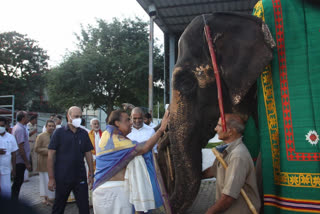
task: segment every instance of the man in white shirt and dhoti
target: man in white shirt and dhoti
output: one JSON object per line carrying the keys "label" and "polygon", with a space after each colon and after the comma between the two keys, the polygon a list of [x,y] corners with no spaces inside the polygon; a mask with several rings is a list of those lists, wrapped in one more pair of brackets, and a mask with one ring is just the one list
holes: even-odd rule
{"label": "man in white shirt and dhoti", "polygon": [[132,110],[131,115],[132,127],[131,131],[127,136],[130,140],[135,141],[136,141],[139,143],[144,142],[148,140],[153,136],[155,132],[154,129],[144,123],[144,115],[142,109],[138,107],[136,107]]}
{"label": "man in white shirt and dhoti", "polygon": [[[146,212],[149,210],[154,209],[162,205],[162,201],[161,194],[157,182],[154,169],[149,160],[152,155],[150,151],[163,133],[167,126],[169,113],[167,111],[164,117],[161,126],[155,134],[145,143],[139,143],[131,140],[126,137],[131,132],[131,123],[128,115],[125,111],[117,110],[112,112],[109,118],[107,128],[103,133],[99,144],[96,149],[96,165],[95,182],[93,188],[93,206],[95,214],[113,213],[114,214],[123,214],[132,213],[133,210]],[[141,179],[133,179],[137,177]]]}

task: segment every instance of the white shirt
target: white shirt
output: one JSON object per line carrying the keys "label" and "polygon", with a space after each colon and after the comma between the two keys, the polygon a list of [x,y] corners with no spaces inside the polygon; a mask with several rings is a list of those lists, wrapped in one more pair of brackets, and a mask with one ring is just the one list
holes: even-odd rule
{"label": "white shirt", "polygon": [[[140,143],[144,142],[148,140],[153,136],[155,132],[154,129],[147,125],[143,123],[143,126],[139,129],[137,129],[133,127],[132,128],[131,132],[127,135],[128,138],[133,141],[138,141],[136,142]],[[155,145],[153,149],[156,154],[157,152],[157,145]]]}
{"label": "white shirt", "polygon": [[60,125],[56,125],[56,129],[63,127],[62,126],[62,124],[58,124]]}
{"label": "white shirt", "polygon": [[150,122],[149,126],[152,128],[154,128],[158,125],[156,125],[152,122]]}
{"label": "white shirt", "polygon": [[[99,145],[100,139],[100,135],[99,130],[98,132],[94,132],[95,140],[95,148],[97,149]],[[94,161],[96,158],[96,157],[94,154],[93,157]]]}
{"label": "white shirt", "polygon": [[0,148],[2,149],[6,149],[6,153],[2,155],[0,155],[0,174],[10,174],[11,172],[11,153],[17,151],[18,149],[17,143],[15,137],[12,135],[6,132],[5,133],[2,137],[0,134]]}
{"label": "white shirt", "polygon": [[143,126],[139,129],[137,129],[133,127],[131,131],[127,136],[130,140],[139,142],[140,143],[144,142],[150,139],[151,135],[152,137],[155,132],[154,129],[143,123]]}
{"label": "white shirt", "polygon": [[46,132],[46,126],[44,125],[42,129],[42,133]]}

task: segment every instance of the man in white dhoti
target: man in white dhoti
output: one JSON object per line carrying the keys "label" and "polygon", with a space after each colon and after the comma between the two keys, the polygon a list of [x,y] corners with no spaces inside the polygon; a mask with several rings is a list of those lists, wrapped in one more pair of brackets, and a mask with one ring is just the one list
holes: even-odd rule
{"label": "man in white dhoti", "polygon": [[93,196],[93,205],[95,214],[113,213],[114,214],[125,214],[132,213],[133,210],[146,212],[147,210],[154,209],[162,205],[161,195],[156,183],[157,181],[154,170],[152,171],[150,151],[163,133],[167,126],[169,113],[167,111],[163,119],[161,126],[158,130],[147,142],[139,144],[131,140],[126,137],[131,130],[131,123],[128,115],[125,111],[117,110],[111,113],[106,131],[102,135],[99,145],[96,149],[96,169]]}
{"label": "man in white dhoti", "polygon": [[[143,122],[145,120],[143,119],[144,115],[142,109],[138,107],[136,107],[132,109],[131,113],[131,117],[132,125],[131,131],[127,136],[128,138],[133,141],[137,141],[138,143],[145,142],[151,138],[155,133],[154,129]],[[156,154],[157,152],[157,145],[155,145],[153,149]]]}
{"label": "man in white dhoti", "polygon": [[1,117],[0,118],[0,194],[2,197],[6,197],[10,198],[11,196],[11,164],[11,162],[13,167],[12,172],[14,176],[15,172],[15,163],[16,155],[15,153],[18,149],[17,143],[15,137],[7,132],[5,127],[7,122],[5,118]]}
{"label": "man in white dhoti", "polygon": [[34,149],[35,151],[38,155],[37,168],[38,173],[39,171],[40,191],[40,197],[44,199],[43,202],[44,203],[51,206],[55,197],[55,193],[51,191],[48,190],[48,184],[49,180],[48,173],[47,165],[48,153],[48,144],[49,146],[51,136],[54,131],[56,127],[54,121],[52,120],[48,120],[45,125],[46,131],[42,133],[37,137]]}

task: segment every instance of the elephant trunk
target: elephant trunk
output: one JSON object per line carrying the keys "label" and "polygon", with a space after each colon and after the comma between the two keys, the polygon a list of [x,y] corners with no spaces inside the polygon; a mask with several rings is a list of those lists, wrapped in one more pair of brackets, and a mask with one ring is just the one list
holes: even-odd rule
{"label": "elephant trunk", "polygon": [[169,134],[170,142],[170,148],[172,160],[174,164],[174,170],[175,180],[174,189],[170,197],[170,202],[172,207],[173,213],[185,213],[186,209],[191,206],[196,196],[200,186],[201,181],[202,163],[201,144],[196,142],[198,140],[193,136],[197,135],[193,132],[197,130],[195,122],[192,118],[194,115],[192,106],[187,106],[185,101],[179,100],[180,99],[184,99],[179,96],[179,98],[172,99],[178,102],[171,103],[170,108],[170,130]]}

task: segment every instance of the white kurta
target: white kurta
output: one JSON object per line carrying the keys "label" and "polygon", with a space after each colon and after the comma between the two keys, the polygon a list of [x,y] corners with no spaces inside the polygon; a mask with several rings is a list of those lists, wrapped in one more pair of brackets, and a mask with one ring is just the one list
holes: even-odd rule
{"label": "white kurta", "polygon": [[18,149],[17,143],[15,137],[9,133],[5,132],[5,133],[2,137],[0,134],[0,148],[6,150],[6,154],[0,155],[0,184],[1,190],[0,195],[7,197],[10,197],[11,195],[11,153],[17,151]]}
{"label": "white kurta", "polygon": [[[137,129],[133,127],[131,131],[127,136],[130,140],[139,142],[140,143],[144,142],[148,140],[153,136],[155,132],[154,129],[149,126],[145,124],[143,124],[143,126],[139,129]],[[158,145],[155,145],[154,150],[157,154],[156,146]]]}

